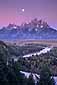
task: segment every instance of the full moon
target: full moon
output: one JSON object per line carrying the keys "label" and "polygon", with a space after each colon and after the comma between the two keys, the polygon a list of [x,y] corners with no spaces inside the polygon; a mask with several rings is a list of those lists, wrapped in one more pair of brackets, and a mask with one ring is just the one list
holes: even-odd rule
{"label": "full moon", "polygon": [[21,9],[23,13],[25,10],[23,9],[25,8]]}

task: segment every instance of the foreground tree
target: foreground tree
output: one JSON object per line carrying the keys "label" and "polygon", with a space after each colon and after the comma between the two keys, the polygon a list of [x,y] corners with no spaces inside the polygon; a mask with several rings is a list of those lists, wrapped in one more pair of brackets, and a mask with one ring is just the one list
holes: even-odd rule
{"label": "foreground tree", "polygon": [[9,65],[8,69],[9,67],[8,77],[8,81],[10,85],[11,85],[11,81],[12,83],[12,85],[25,85],[25,79],[26,81],[25,75],[20,72],[20,68],[18,66],[16,61],[15,63],[13,59],[11,65]]}
{"label": "foreground tree", "polygon": [[33,75],[31,73],[27,81],[27,85],[35,85],[35,80],[34,82]]}
{"label": "foreground tree", "polygon": [[52,76],[51,78],[51,73],[47,65],[44,65],[40,73],[40,76],[39,85],[55,85],[55,81],[54,80]]}

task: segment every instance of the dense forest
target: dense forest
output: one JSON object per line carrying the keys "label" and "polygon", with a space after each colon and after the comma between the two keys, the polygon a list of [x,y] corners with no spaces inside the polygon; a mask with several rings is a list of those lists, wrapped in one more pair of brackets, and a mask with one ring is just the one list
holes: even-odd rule
{"label": "dense forest", "polygon": [[[53,78],[53,75],[57,75],[56,73],[56,69],[54,69],[55,68],[57,64],[56,56],[57,55],[53,52],[57,52],[56,49],[57,51],[57,48],[55,48],[52,50],[51,51],[51,52],[44,55],[42,54],[41,56],[35,55],[37,56],[33,56],[30,58],[25,58],[19,57],[19,56],[18,52],[15,51],[17,51],[16,48],[17,50],[16,46],[12,48],[6,44],[2,41],[0,41],[0,85],[3,85],[1,84],[6,85],[35,85],[35,81],[33,77],[32,73],[36,73],[40,75],[40,78],[35,77],[37,78],[37,80],[36,85],[55,85],[55,82]],[[30,76],[29,77],[28,79],[24,74],[23,74],[19,71],[24,71],[31,72]],[[16,61],[13,60],[15,59],[11,57],[13,56],[14,54],[16,58],[18,57],[20,58]],[[43,46],[40,48],[43,49]],[[20,51],[21,46],[20,48],[18,48]],[[37,48],[39,51],[40,46],[39,48]],[[52,65],[54,68],[52,69]],[[23,52],[24,54],[24,49]],[[12,54],[11,52],[12,50]],[[16,56],[17,54],[18,56]],[[16,52],[16,55],[15,54]]]}

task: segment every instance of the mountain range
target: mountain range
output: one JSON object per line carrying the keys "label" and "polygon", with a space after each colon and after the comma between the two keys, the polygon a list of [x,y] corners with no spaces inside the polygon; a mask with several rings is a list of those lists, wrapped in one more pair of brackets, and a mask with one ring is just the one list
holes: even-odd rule
{"label": "mountain range", "polygon": [[12,40],[19,39],[57,39],[57,30],[54,29],[49,26],[47,22],[41,20],[37,20],[37,18],[33,19],[31,22],[27,23],[24,23],[19,26],[18,26],[14,24],[10,24],[6,27],[4,27],[1,29],[0,30],[0,39],[8,39],[9,40],[14,39]]}

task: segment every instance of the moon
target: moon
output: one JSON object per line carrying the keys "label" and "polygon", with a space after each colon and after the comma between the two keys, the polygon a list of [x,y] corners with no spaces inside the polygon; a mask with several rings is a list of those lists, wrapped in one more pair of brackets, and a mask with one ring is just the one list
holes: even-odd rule
{"label": "moon", "polygon": [[23,8],[20,10],[23,12],[26,10]]}

